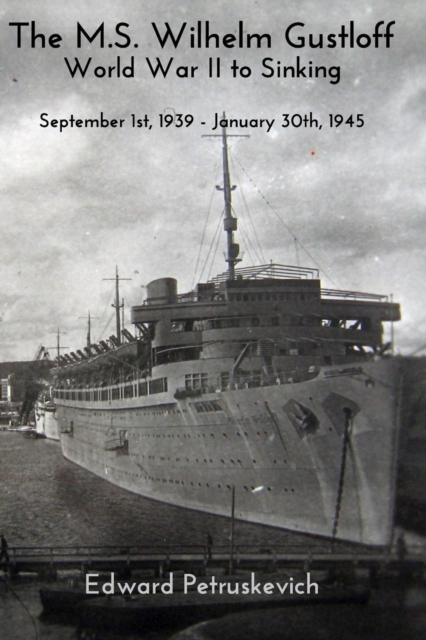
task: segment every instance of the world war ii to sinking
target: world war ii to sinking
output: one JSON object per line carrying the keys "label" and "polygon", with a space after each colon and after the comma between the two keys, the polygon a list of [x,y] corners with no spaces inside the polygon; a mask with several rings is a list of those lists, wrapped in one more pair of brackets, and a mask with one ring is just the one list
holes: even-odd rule
{"label": "world war ii to sinking", "polygon": [[[276,78],[280,79],[293,78],[317,79],[328,78],[330,84],[338,84],[340,80],[340,66],[334,66],[314,65],[312,61],[303,62],[300,56],[297,56],[294,62],[288,65],[271,57],[266,57],[261,60],[259,69],[255,69],[234,59],[231,64],[225,65],[220,57],[209,57],[204,72],[209,79],[221,78],[229,74],[233,78],[251,78],[255,72],[264,78]],[[77,58],[72,62],[66,58],[64,59],[68,70],[72,78],[84,78],[92,76],[100,79],[111,78],[123,78],[127,79],[135,77],[135,57],[131,56],[125,60],[121,56],[117,56],[115,64],[107,66],[98,65],[91,56],[84,62]],[[172,78],[189,79],[199,77],[203,72],[199,65],[181,65],[174,57],[164,58],[154,57],[156,58],[145,58],[146,67],[152,78]]]}
{"label": "world war ii to sinking", "polygon": [[[318,595],[320,586],[315,582],[311,582],[310,573],[306,573],[306,580],[297,582],[291,577],[285,582],[276,582],[256,581],[255,573],[251,572],[249,581],[237,582],[221,581],[212,576],[205,580],[198,578],[193,574],[183,574],[183,578],[179,578],[179,590],[186,594],[190,591],[195,591],[201,594],[268,595],[278,594]],[[158,582],[142,582],[136,583],[116,582],[114,573],[110,573],[110,581],[98,582],[99,574],[86,574],[86,593],[92,595],[111,595],[115,594],[130,595],[145,595],[159,593],[167,595],[174,593],[174,576],[171,572],[169,578]]]}

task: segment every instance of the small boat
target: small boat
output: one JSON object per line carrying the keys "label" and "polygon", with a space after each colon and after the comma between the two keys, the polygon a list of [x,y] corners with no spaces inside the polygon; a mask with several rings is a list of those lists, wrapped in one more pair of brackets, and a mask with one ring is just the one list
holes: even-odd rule
{"label": "small boat", "polygon": [[[145,631],[160,627],[192,624],[199,621],[222,616],[231,613],[256,609],[275,608],[305,604],[364,603],[368,601],[370,593],[369,587],[361,584],[352,586],[332,585],[320,585],[319,593],[301,594],[292,592],[284,593],[240,593],[211,593],[203,591],[175,592],[168,594],[145,595],[136,597],[110,596],[99,597],[79,603],[76,609],[80,626],[86,628],[118,629],[122,631]],[[272,583],[262,582],[262,587]]]}
{"label": "small boat", "polygon": [[59,434],[56,416],[56,408],[49,395],[41,394],[38,399],[35,405],[35,418],[36,430],[43,437],[59,441]]}

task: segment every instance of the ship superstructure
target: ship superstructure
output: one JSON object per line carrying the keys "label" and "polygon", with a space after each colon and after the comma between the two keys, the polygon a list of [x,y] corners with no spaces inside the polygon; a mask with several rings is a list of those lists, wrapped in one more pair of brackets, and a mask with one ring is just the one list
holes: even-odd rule
{"label": "ship superstructure", "polygon": [[[175,278],[162,278],[149,283],[145,303],[132,308],[133,333],[121,328],[117,311],[117,335],[75,353],[59,357],[55,395],[63,454],[69,459],[121,487],[171,504],[229,516],[232,492],[236,494],[236,517],[260,523],[378,546],[389,542],[393,519],[398,431],[398,369],[383,342],[383,323],[399,320],[399,307],[382,296],[322,288],[317,270],[276,264],[237,268],[239,248],[234,239],[238,221],[232,214],[226,131],[222,130],[225,208],[224,225],[227,238],[227,272],[180,295]],[[119,306],[118,271],[116,275],[116,311]]]}

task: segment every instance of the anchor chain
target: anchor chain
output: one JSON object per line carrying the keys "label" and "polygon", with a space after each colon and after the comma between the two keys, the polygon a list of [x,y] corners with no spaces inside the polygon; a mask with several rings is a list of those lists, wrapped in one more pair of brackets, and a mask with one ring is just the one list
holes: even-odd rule
{"label": "anchor chain", "polygon": [[347,452],[349,443],[350,429],[352,422],[352,411],[346,407],[343,409],[345,416],[345,425],[343,437],[342,452],[339,480],[338,491],[332,533],[332,541],[336,538],[339,523],[339,519],[342,500],[344,487],[344,483],[346,464]]}

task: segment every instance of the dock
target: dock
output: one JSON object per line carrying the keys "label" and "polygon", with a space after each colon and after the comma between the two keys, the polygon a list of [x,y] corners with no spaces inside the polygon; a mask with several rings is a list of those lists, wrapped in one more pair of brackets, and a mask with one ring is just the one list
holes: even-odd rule
{"label": "dock", "polygon": [[133,571],[149,571],[156,577],[163,577],[169,572],[185,572],[200,576],[214,570],[232,575],[235,570],[262,571],[295,570],[330,569],[346,571],[364,569],[374,572],[388,570],[423,575],[426,567],[426,545],[408,545],[403,554],[395,548],[370,549],[356,547],[352,549],[333,548],[333,545],[318,547],[278,545],[268,547],[256,545],[234,545],[231,551],[229,546],[214,546],[210,557],[208,546],[200,545],[86,546],[68,545],[64,546],[9,546],[9,563],[1,565],[12,575],[24,573],[36,573],[42,579],[55,579],[60,571],[79,571],[83,577],[88,573],[98,573],[113,572],[124,577],[129,577]]}

